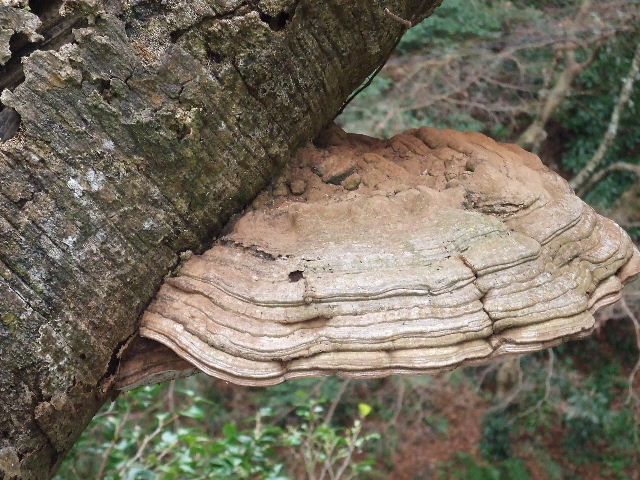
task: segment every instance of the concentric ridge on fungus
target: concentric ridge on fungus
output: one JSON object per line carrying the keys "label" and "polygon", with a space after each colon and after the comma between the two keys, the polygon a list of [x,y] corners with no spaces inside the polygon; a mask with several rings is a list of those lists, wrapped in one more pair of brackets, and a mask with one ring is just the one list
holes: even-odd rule
{"label": "concentric ridge on fungus", "polygon": [[584,204],[561,177],[547,169],[538,158],[513,145],[500,144],[478,133],[417,128],[384,141],[334,130],[325,137],[326,148],[302,148],[284,176],[258,199],[205,254],[190,259],[175,278],[168,278],[142,319],[141,335],[162,343],[206,373],[242,385],[271,385],[293,378],[333,374],[362,377],[431,372],[484,361],[497,355],[536,351],[589,333],[594,327],[593,311],[618,299],[623,283],[640,270],[640,255],[622,229]]}

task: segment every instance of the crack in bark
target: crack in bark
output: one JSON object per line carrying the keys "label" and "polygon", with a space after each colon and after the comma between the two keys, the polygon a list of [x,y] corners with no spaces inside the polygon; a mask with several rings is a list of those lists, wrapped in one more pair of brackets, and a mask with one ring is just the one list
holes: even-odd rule
{"label": "crack in bark", "polygon": [[255,10],[248,8],[251,2],[244,2],[227,12],[217,12],[213,6],[210,6],[215,13],[214,15],[206,15],[201,18],[195,23],[171,32],[169,36],[172,43],[178,43],[184,35],[200,29],[207,23],[243,16]]}
{"label": "crack in bark", "polygon": [[211,6],[215,13],[214,15],[205,15],[195,23],[171,32],[169,37],[173,43],[177,43],[184,35],[193,31],[201,29],[207,22],[211,22],[230,19],[247,15],[252,12],[258,13],[259,19],[268,27],[273,31],[279,32],[285,29],[294,15],[301,0],[296,0],[290,8],[281,10],[275,15],[270,15],[259,8],[258,3],[254,0],[250,0],[242,3],[231,10],[226,12],[221,12],[217,11]]}
{"label": "crack in bark", "polygon": [[131,341],[137,336],[137,332],[128,336],[128,337],[117,344],[113,351],[104,373],[97,383],[97,384],[103,394],[110,390],[117,376],[120,366],[122,356]]}

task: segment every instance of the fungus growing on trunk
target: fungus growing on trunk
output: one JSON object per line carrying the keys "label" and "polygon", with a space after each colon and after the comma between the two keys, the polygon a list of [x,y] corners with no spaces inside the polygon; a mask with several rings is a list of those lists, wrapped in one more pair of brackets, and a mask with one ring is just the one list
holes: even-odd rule
{"label": "fungus growing on trunk", "polygon": [[[539,158],[513,145],[500,144],[480,134],[424,127],[383,140],[331,130],[322,140],[323,148],[302,148],[283,176],[248,209],[208,251],[187,261],[176,277],[168,278],[142,318],[140,335],[161,343],[207,374],[242,385],[271,385],[293,378],[326,375],[361,377],[425,373],[483,362],[500,355],[532,352],[589,334],[594,327],[593,312],[619,298],[623,283],[640,271],[640,255],[623,229],[596,213],[573,193],[567,182],[543,165]],[[139,383],[144,375],[132,376],[135,381],[120,382],[119,387]]]}

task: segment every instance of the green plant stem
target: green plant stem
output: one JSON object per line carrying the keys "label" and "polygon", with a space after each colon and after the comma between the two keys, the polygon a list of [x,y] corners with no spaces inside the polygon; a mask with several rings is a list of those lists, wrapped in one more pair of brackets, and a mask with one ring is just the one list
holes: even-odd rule
{"label": "green plant stem", "polygon": [[348,445],[348,452],[335,476],[335,479],[340,479],[346,470],[349,465],[354,451],[356,446],[356,442],[362,427],[362,423],[357,420],[353,427],[352,434],[349,440]]}
{"label": "green plant stem", "polygon": [[163,431],[164,428],[173,422],[178,418],[177,414],[171,417],[165,421],[159,421],[156,429],[149,435],[145,436],[137,451],[135,455],[130,459],[120,468],[118,470],[117,474],[122,476],[122,473],[127,471],[143,454],[148,446],[151,440],[152,440]]}
{"label": "green plant stem", "polygon": [[[131,410],[127,410],[122,418],[118,423],[114,431],[114,435],[112,440],[107,449],[103,452],[99,469],[95,479],[101,480],[104,476],[109,457],[115,446],[119,438],[123,426],[127,421]],[[111,408],[108,410],[111,411]]]}

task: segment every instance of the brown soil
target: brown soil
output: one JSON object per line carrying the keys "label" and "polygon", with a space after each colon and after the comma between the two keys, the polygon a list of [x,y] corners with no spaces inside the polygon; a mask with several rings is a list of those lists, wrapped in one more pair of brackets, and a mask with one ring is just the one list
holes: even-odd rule
{"label": "brown soil", "polygon": [[412,480],[436,478],[436,470],[439,463],[449,460],[455,452],[466,452],[478,457],[477,447],[481,439],[483,415],[488,405],[474,390],[472,386],[463,383],[456,387],[452,386],[447,379],[442,379],[429,397],[434,407],[429,412],[437,412],[449,422],[445,433],[437,432],[422,419],[399,418],[399,426],[402,421],[412,423],[401,427],[400,441],[393,459],[393,468],[389,473],[389,478],[400,480]]}

